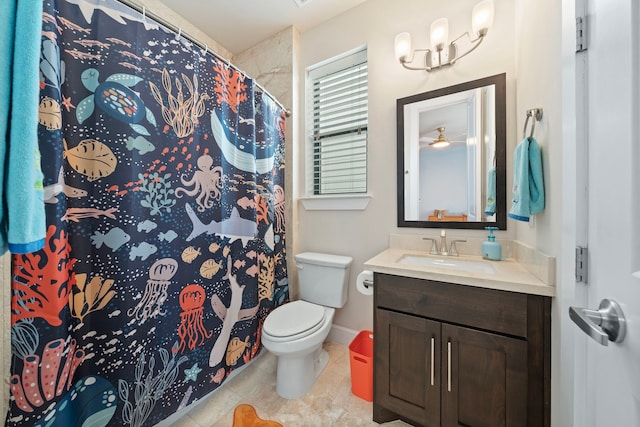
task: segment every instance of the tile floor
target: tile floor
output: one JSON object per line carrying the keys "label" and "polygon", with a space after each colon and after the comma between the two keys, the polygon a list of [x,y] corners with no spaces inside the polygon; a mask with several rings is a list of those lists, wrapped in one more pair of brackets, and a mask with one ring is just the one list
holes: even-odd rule
{"label": "tile floor", "polygon": [[[253,404],[260,418],[278,421],[286,427],[320,427],[339,426],[352,427],[381,425],[372,421],[372,404],[351,394],[351,383],[348,346],[331,342],[325,342],[324,347],[329,353],[330,359],[325,369],[309,393],[299,399],[289,400],[279,397],[275,391],[276,369],[276,357],[263,349],[262,354],[240,373],[230,379],[218,390],[208,397],[157,425],[157,427],[231,427],[233,422],[233,410],[239,403]],[[400,421],[383,424],[389,426],[410,426]]]}

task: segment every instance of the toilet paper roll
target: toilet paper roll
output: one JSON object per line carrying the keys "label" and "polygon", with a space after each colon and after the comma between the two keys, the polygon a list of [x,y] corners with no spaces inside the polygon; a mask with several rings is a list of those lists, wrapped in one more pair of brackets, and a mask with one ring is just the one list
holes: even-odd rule
{"label": "toilet paper roll", "polygon": [[373,281],[374,279],[373,272],[368,270],[364,270],[357,276],[356,285],[357,289],[360,293],[368,296],[373,295]]}

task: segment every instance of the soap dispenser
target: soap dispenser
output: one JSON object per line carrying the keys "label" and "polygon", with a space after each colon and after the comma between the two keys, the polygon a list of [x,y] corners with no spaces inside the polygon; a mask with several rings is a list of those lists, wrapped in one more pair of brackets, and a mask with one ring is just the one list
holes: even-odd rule
{"label": "soap dispenser", "polygon": [[490,260],[502,260],[501,249],[501,243],[495,241],[494,230],[498,230],[498,227],[485,227],[485,229],[489,230],[488,240],[482,243],[482,258]]}

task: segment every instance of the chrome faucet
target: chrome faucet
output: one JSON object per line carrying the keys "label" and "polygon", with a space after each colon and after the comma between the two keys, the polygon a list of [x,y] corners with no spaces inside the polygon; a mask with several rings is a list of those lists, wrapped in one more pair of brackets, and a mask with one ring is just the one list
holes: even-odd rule
{"label": "chrome faucet", "polygon": [[458,240],[453,240],[451,243],[449,253],[450,256],[454,256],[458,257],[459,256],[459,252],[458,254],[456,243],[461,242],[466,242],[466,240],[460,239]]}
{"label": "chrome faucet", "polygon": [[423,237],[423,240],[427,241],[431,241],[431,247],[429,253],[433,255],[450,256],[459,256],[457,249],[456,243],[466,242],[466,240],[460,239],[452,240],[451,245],[449,250],[447,250],[446,231],[441,229],[440,240],[440,249],[438,249],[437,239],[428,237]]}
{"label": "chrome faucet", "polygon": [[448,254],[446,240],[446,231],[443,229],[440,234],[441,238],[440,249],[440,255],[447,256]]}
{"label": "chrome faucet", "polygon": [[432,242],[430,252],[428,253],[435,255],[439,254],[439,252],[437,246],[436,239],[433,238],[423,237],[423,240]]}

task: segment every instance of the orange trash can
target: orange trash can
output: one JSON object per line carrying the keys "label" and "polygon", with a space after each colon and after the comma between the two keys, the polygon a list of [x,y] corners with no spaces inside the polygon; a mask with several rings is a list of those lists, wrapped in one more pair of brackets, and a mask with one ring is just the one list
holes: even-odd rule
{"label": "orange trash can", "polygon": [[373,400],[373,332],[368,330],[363,330],[354,338],[349,346],[350,354],[350,364],[352,388],[352,393],[357,396],[369,402]]}

